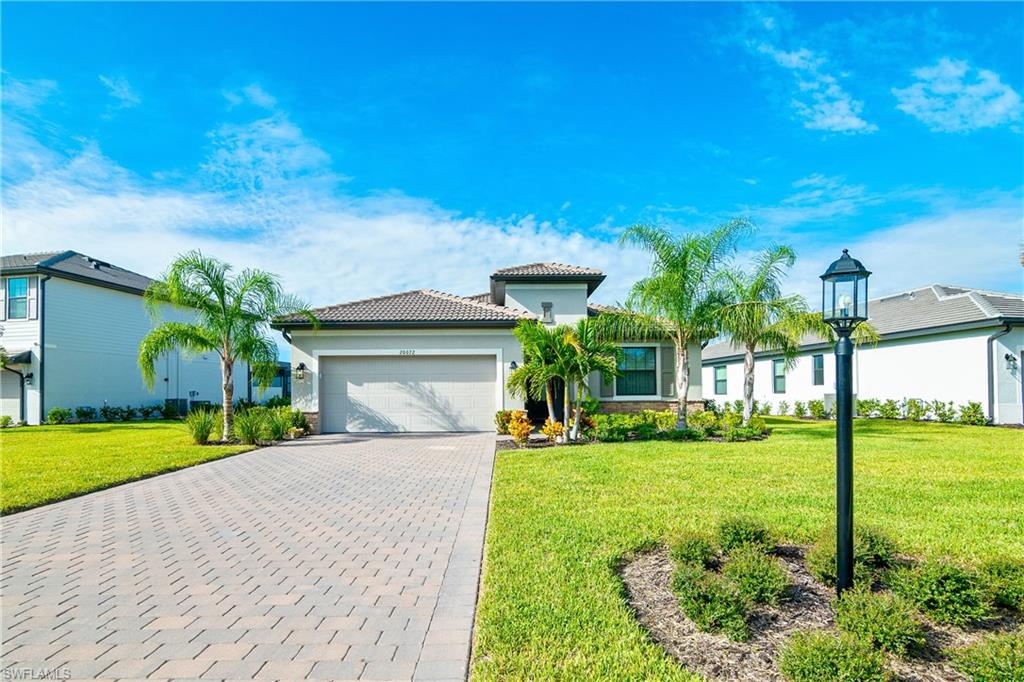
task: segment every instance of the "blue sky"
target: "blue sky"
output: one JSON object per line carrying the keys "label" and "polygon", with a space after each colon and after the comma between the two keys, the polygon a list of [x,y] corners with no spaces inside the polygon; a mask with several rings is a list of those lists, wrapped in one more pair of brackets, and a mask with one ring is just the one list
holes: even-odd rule
{"label": "blue sky", "polygon": [[648,265],[645,258],[614,243],[622,228],[640,221],[698,230],[732,217],[750,217],[760,230],[737,257],[775,240],[793,245],[800,255],[789,288],[812,295],[818,274],[844,245],[872,268],[874,292],[891,292],[936,282],[1019,291],[1024,173],[1022,15],[1020,4],[417,4],[52,4],[6,3],[2,27],[4,252],[71,248],[156,276],[177,251],[196,246],[238,264],[276,270],[290,288],[317,305],[423,286],[470,294],[486,289],[488,272],[512,263],[551,260],[601,267],[610,274],[595,298],[617,302]]}

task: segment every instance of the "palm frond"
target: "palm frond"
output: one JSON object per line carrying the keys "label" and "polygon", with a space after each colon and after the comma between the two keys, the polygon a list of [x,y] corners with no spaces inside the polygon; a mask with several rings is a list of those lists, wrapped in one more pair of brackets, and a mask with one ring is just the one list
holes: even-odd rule
{"label": "palm frond", "polygon": [[148,333],[139,346],[138,361],[146,387],[152,390],[156,375],[156,363],[160,356],[175,349],[180,349],[188,354],[193,355],[205,352],[215,352],[222,354],[220,340],[203,327],[193,324],[173,322],[167,322],[159,325]]}

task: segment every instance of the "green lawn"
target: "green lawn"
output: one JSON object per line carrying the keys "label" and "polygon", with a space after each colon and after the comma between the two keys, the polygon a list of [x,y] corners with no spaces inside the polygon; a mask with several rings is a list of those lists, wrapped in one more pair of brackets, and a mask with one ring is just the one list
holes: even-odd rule
{"label": "green lawn", "polygon": [[11,513],[149,476],[182,468],[253,449],[248,445],[206,446],[194,445],[181,422],[128,422],[10,428],[0,430],[0,513]]}
{"label": "green lawn", "polygon": [[[774,434],[766,441],[734,444],[650,442],[499,452],[496,464],[473,668],[476,679],[686,679],[686,674],[645,636],[626,606],[616,567],[621,558],[686,528],[710,531],[722,516],[740,514],[758,518],[789,540],[808,543],[834,516],[834,424],[773,417]],[[1024,430],[858,419],[855,425],[855,522],[880,527],[898,541],[901,550],[916,555],[947,555],[967,560],[1001,556],[1024,557]]]}

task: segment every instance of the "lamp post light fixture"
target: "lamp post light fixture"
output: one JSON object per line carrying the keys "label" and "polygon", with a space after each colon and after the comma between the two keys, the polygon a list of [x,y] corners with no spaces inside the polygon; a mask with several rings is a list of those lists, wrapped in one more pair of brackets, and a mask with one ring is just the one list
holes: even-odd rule
{"label": "lamp post light fixture", "polygon": [[832,263],[821,277],[822,281],[822,318],[834,330],[838,338],[835,346],[836,368],[836,416],[837,554],[837,592],[841,593],[853,586],[854,561],[853,544],[852,473],[852,421],[853,409],[852,386],[852,361],[854,349],[851,336],[856,326],[868,318],[868,304],[867,283],[870,272],[857,260],[850,257],[847,249],[843,249],[841,257]]}

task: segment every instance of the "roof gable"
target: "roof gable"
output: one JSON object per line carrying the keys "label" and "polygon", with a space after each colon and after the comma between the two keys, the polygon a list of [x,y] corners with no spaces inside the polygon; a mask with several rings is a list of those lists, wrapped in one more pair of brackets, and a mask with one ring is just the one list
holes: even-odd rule
{"label": "roof gable", "polygon": [[42,273],[129,292],[141,294],[153,282],[151,278],[71,250],[59,252],[51,252],[4,255],[0,261],[0,270],[5,274],[23,274]]}

